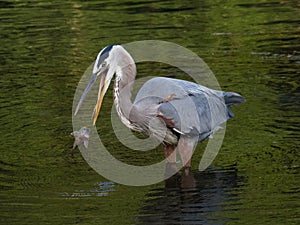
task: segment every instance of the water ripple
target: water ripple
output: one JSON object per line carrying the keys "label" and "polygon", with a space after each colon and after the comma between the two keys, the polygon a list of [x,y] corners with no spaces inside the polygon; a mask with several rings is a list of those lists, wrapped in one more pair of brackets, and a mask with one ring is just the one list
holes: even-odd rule
{"label": "water ripple", "polygon": [[65,193],[61,194],[61,197],[70,198],[76,198],[95,197],[104,197],[109,195],[109,193],[115,191],[114,187],[116,183],[112,182],[98,182],[94,185],[96,185],[96,188],[91,190],[77,190],[71,193]]}

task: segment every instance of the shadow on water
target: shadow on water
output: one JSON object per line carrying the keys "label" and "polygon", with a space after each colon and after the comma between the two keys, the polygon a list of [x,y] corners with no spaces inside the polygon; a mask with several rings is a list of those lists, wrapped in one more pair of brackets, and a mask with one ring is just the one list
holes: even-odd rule
{"label": "shadow on water", "polygon": [[209,170],[203,172],[195,171],[182,171],[179,173],[166,180],[163,188],[152,189],[146,197],[147,199],[145,203],[146,204],[141,210],[138,220],[140,224],[224,224],[225,221],[230,220],[235,220],[235,218],[227,218],[217,217],[216,214],[225,210],[223,205],[236,205],[237,197],[233,190],[239,189],[244,182],[245,184],[245,178],[238,175],[235,167],[228,167],[226,168],[212,168]]}

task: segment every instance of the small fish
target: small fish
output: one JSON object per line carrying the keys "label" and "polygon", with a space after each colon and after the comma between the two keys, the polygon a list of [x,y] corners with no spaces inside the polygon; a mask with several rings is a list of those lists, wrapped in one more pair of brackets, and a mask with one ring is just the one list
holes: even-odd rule
{"label": "small fish", "polygon": [[83,143],[83,146],[86,148],[88,148],[88,144],[90,135],[90,129],[86,127],[82,127],[79,131],[75,131],[71,133],[72,137],[73,135],[75,139],[73,146],[73,149],[77,148],[75,147]]}

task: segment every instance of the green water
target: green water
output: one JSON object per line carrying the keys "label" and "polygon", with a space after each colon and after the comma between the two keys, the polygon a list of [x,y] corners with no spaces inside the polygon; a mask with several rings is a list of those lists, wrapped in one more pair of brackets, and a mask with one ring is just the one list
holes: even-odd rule
{"label": "green water", "polygon": [[[0,150],[1,224],[295,224],[299,224],[299,166],[300,96],[299,87],[300,53],[299,2],[294,0],[272,1],[184,1],[134,1],[128,2],[106,1],[0,1],[0,34],[1,38],[0,53],[0,95],[0,130],[1,144]],[[236,117],[228,122],[225,139],[221,150],[214,163],[207,171],[201,173],[196,170],[205,143],[200,144],[193,159],[193,176],[183,177],[179,174],[168,181],[145,187],[130,187],[117,184],[105,179],[91,169],[77,150],[72,151],[72,102],[77,85],[83,73],[104,45],[152,39],[174,42],[195,52],[210,66],[223,89],[241,93],[247,99],[247,103],[233,109]],[[109,129],[109,114],[103,115],[101,131],[108,147],[113,155],[128,162],[142,162],[146,159],[136,155],[136,151],[129,151],[113,138],[113,131]],[[157,65],[154,69],[151,63],[138,64],[138,76],[170,76],[184,79],[184,74],[165,65]],[[163,157],[160,148],[146,156],[147,161],[151,156],[158,158]],[[109,93],[104,102],[104,109],[111,107],[112,97]],[[192,188],[187,188],[189,184],[194,184]]]}

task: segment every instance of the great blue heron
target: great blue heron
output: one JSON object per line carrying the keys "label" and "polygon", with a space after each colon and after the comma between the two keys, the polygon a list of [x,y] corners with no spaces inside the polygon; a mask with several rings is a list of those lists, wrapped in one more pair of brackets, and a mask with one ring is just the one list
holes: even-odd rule
{"label": "great blue heron", "polygon": [[[191,158],[195,144],[205,139],[218,129],[220,125],[234,115],[228,107],[241,103],[245,101],[243,97],[236,93],[213,90],[195,83],[182,80],[163,77],[156,77],[149,80],[141,87],[133,103],[131,101],[131,90],[136,74],[136,66],[134,61],[130,54],[120,45],[110,45],[101,50],[96,59],[93,66],[93,74],[79,101],[75,111],[75,116],[95,81],[100,77],[100,84],[97,103],[94,109],[93,120],[93,124],[95,125],[102,103],[103,98],[107,90],[114,75],[115,79],[113,91],[116,110],[122,122],[130,129],[152,135],[163,140],[164,148],[164,152],[169,162],[176,162],[176,154],[172,154],[177,146],[183,164],[186,168],[191,166]],[[156,122],[151,124],[153,118]]]}

